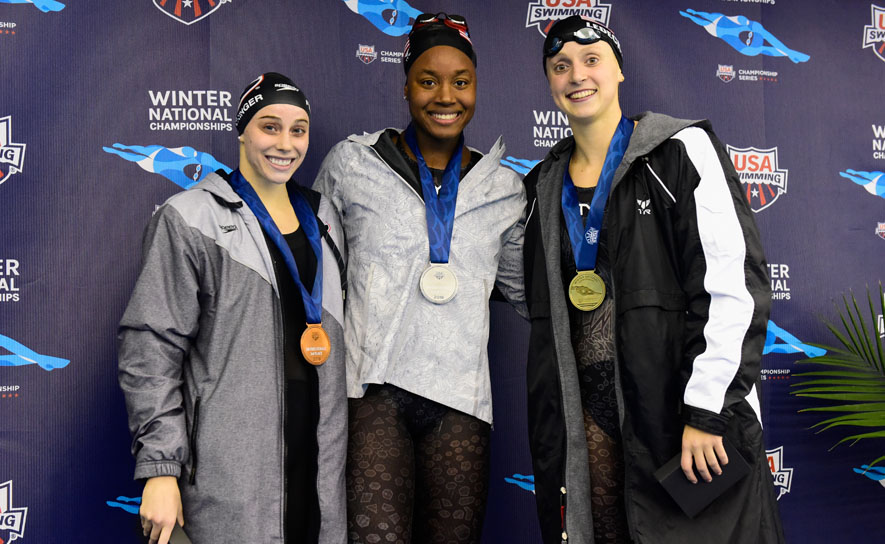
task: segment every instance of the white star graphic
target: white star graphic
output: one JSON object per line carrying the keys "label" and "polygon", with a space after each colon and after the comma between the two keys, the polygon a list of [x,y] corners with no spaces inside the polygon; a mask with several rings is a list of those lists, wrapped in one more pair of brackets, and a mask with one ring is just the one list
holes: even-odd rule
{"label": "white star graphic", "polygon": [[757,189],[755,187],[751,192],[752,196],[754,197],[758,197],[759,195],[759,193]]}
{"label": "white star graphic", "polygon": [[191,7],[192,3],[192,0],[184,0],[183,3],[184,7]]}

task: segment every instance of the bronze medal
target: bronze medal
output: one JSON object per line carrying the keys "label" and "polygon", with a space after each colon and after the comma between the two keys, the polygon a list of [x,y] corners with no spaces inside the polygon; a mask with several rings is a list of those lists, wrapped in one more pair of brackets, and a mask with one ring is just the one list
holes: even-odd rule
{"label": "bronze medal", "polygon": [[568,292],[569,298],[572,304],[581,311],[590,311],[599,307],[602,303],[605,296],[605,285],[601,277],[592,270],[578,271],[569,285]]}
{"label": "bronze medal", "polygon": [[301,336],[300,345],[303,357],[309,363],[315,366],[322,365],[329,357],[331,350],[330,340],[327,332],[323,329],[322,324],[308,324],[307,328]]}

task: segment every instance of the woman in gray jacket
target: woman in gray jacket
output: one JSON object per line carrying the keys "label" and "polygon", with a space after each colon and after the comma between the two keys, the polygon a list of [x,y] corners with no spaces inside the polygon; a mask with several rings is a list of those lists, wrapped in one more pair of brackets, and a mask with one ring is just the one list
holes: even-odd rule
{"label": "woman in gray jacket", "polygon": [[480,542],[488,483],[488,446],[492,412],[488,365],[489,298],[495,284],[518,307],[523,305],[521,255],[525,201],[524,190],[516,174],[499,165],[504,149],[500,139],[485,156],[465,145],[463,131],[473,115],[476,98],[476,60],[465,20],[455,15],[423,14],[417,18],[406,44],[403,60],[407,79],[404,90],[412,120],[406,130],[386,129],[373,134],[353,135],[336,145],[325,159],[314,188],[328,197],[341,212],[349,253],[348,274],[349,293],[345,318],[348,394],[350,401],[348,468],[348,529],[350,542]]}
{"label": "woman in gray jacket", "polygon": [[126,399],[136,461],[135,478],[145,480],[140,515],[144,532],[152,543],[166,544],[177,520],[195,544],[234,542],[342,544],[345,540],[344,472],[345,435],[343,304],[339,268],[340,229],[334,208],[318,194],[289,181],[303,160],[309,141],[310,107],[302,91],[286,76],[267,72],[248,85],[237,107],[240,167],[229,175],[219,170],[189,190],[172,197],[154,213],[145,235],[142,270],[119,328],[119,377]]}

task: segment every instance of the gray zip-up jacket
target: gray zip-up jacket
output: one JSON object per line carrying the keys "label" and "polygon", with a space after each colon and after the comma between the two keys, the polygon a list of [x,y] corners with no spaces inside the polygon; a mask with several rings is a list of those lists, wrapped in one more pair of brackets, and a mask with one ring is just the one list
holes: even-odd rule
{"label": "gray zip-up jacket", "polygon": [[[119,328],[119,378],[126,400],[136,462],[135,479],[172,475],[179,478],[186,532],[196,544],[230,542],[284,543],[285,476],[284,471],[284,380],[282,314],[271,256],[257,218],[223,178],[213,173],[191,189],[173,196],[154,214],[145,233],[142,269]],[[329,360],[317,368],[320,410],[317,437],[319,455],[317,489],[321,517],[320,544],[345,543],[344,463],[346,448],[346,418],[342,295],[336,259],[327,243],[323,241],[323,325],[331,339],[332,351]],[[324,198],[316,212],[341,250],[344,246],[336,211]],[[298,541],[297,535],[289,535],[288,542]]]}
{"label": "gray zip-up jacket", "polygon": [[396,160],[396,150],[384,158],[375,145],[385,134],[384,130],[373,134],[353,135],[334,146],[325,159],[313,188],[327,196],[340,211],[349,251],[347,311],[345,317],[348,397],[361,398],[368,383],[388,383],[491,423],[492,409],[487,350],[489,330],[489,297],[496,282],[504,297],[524,312],[524,293],[522,285],[522,242],[524,235],[525,191],[517,175],[499,164],[505,148],[500,138],[463,178],[458,189],[449,265],[458,280],[458,292],[452,300],[439,306],[423,298],[418,280],[430,262],[425,204],[420,193],[392,168],[388,161]]}

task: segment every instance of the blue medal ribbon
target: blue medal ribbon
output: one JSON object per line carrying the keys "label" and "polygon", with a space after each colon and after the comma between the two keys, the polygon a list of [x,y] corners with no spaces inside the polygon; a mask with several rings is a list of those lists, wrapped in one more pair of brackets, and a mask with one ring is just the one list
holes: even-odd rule
{"label": "blue medal ribbon", "polygon": [[419,149],[414,126],[410,123],[404,133],[405,141],[417,159],[419,174],[426,210],[426,215],[430,253],[430,262],[435,263],[448,263],[451,243],[458,187],[460,180],[462,153],[464,142],[463,133],[459,138],[457,146],[444,171],[441,187],[438,193],[433,182],[433,177]]}
{"label": "blue medal ribbon", "polygon": [[288,191],[290,202],[308,241],[317,259],[317,267],[313,287],[309,292],[301,281],[297,266],[288,244],[250,183],[242,175],[238,168],[230,174],[230,181],[234,190],[246,203],[252,211],[265,231],[280,251],[293,280],[300,290],[308,324],[320,324],[322,312],[322,257],[321,236],[314,212],[304,196],[297,191]]}
{"label": "blue medal ribbon", "polygon": [[615,172],[621,161],[628,146],[634,127],[634,122],[624,116],[622,116],[609,147],[591,203],[586,223],[581,216],[577,192],[566,165],[563,177],[561,204],[578,271],[594,270],[599,246],[598,240],[606,204]]}

